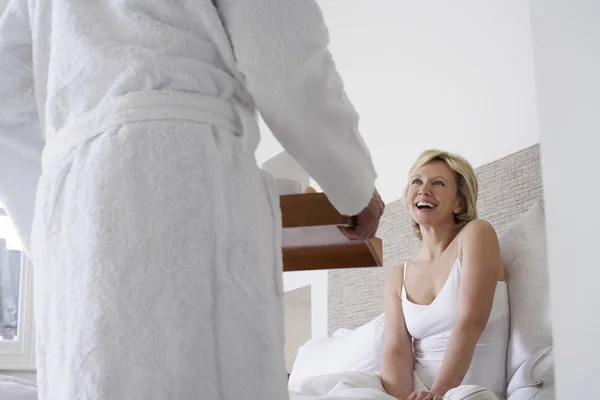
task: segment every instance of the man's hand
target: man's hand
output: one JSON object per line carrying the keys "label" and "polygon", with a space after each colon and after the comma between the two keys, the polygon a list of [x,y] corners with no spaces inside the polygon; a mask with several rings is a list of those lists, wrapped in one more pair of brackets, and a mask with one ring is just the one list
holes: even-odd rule
{"label": "man's hand", "polygon": [[342,231],[349,239],[363,240],[372,239],[375,235],[379,225],[380,219],[384,211],[385,205],[376,189],[369,205],[355,217],[355,225],[352,227],[342,227]]}
{"label": "man's hand", "polygon": [[425,391],[415,391],[409,396],[407,400],[443,400],[444,395]]}

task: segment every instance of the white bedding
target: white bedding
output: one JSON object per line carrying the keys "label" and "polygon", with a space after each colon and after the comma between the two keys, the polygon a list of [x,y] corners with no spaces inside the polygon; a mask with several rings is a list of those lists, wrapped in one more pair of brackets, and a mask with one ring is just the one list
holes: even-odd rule
{"label": "white bedding", "polygon": [[[379,377],[375,374],[366,372],[351,371],[347,372],[327,374],[307,378],[295,384],[290,384],[289,391],[289,400],[397,400],[385,393]],[[37,400],[37,391],[35,385],[29,382],[16,378],[0,376],[0,400]],[[448,400],[494,400],[495,396],[488,391],[475,386],[462,386],[446,394],[444,398]],[[414,390],[427,390],[415,374],[414,383]]]}
{"label": "white bedding", "polygon": [[0,400],[37,400],[37,390],[35,385],[29,382],[20,379],[4,376],[0,376]]}
{"label": "white bedding", "polygon": [[[329,374],[309,378],[304,380],[290,389],[290,400],[315,400],[319,399],[336,400],[396,400],[384,393],[380,380],[376,375],[363,372],[347,372],[345,373]],[[37,390],[33,384],[14,378],[0,376],[0,400],[37,400]]]}
{"label": "white bedding", "polygon": [[328,374],[316,376],[304,379],[299,383],[290,385],[290,400],[316,400],[320,399],[335,400],[396,400],[385,393],[380,381],[379,377],[371,373],[354,371],[348,372]]}
{"label": "white bedding", "polygon": [[[304,379],[298,383],[290,383],[290,400],[397,400],[391,396],[386,395],[378,375],[367,372],[349,371],[315,376]],[[487,389],[473,385],[464,385],[451,390],[444,396],[444,400],[497,400],[496,396]],[[413,390],[419,391],[428,389],[414,372],[413,375]]]}
{"label": "white bedding", "polygon": [[[384,393],[379,379],[376,375],[363,372],[348,372],[312,377],[304,380],[290,389],[290,400],[315,400],[319,399],[336,400],[396,400]],[[37,391],[34,384],[18,379],[0,376],[0,400],[37,400]]]}

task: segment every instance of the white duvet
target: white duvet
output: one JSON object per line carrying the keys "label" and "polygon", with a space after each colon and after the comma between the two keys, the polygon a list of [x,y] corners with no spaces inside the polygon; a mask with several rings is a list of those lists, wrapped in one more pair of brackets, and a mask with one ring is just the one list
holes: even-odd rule
{"label": "white duvet", "polygon": [[[348,372],[327,374],[306,378],[297,383],[290,384],[289,391],[289,400],[397,400],[386,394],[382,386],[380,378],[375,374],[364,372],[352,371]],[[0,400],[37,400],[37,391],[34,384],[16,378],[0,376]],[[444,398],[450,400],[491,400],[496,399],[490,391],[474,386],[462,386],[448,393]],[[415,375],[414,382],[416,391],[426,389]]]}
{"label": "white duvet", "polygon": [[19,379],[10,377],[0,376],[0,400],[37,400],[37,390],[35,385],[29,382]]}
{"label": "white duvet", "polygon": [[[343,373],[323,375],[309,378],[290,388],[290,400],[315,400],[319,399],[336,400],[396,400],[384,392],[378,377],[372,374],[361,372],[348,372]],[[33,385],[25,381],[9,377],[0,377],[0,400],[37,400],[37,390]]]}
{"label": "white duvet", "polygon": [[[386,394],[381,383],[380,377],[372,373],[354,371],[348,372],[324,374],[303,379],[297,383],[290,383],[290,400],[396,400],[395,398]],[[444,400],[497,400],[493,393],[486,389],[475,385],[463,385],[450,391],[444,396]],[[417,375],[413,372],[413,390],[428,390]]]}
{"label": "white duvet", "polygon": [[[372,374],[361,372],[347,372],[345,373],[330,374],[308,378],[290,388],[290,400],[315,400],[319,399],[336,400],[396,400],[384,392],[379,378]],[[9,377],[0,377],[0,400],[37,400],[37,391],[34,385],[18,379]]]}
{"label": "white duvet", "polygon": [[371,373],[352,371],[354,372],[347,372],[321,375],[307,378],[296,384],[290,384],[290,400],[315,400],[319,399],[336,400],[396,400],[385,393],[379,377]]}

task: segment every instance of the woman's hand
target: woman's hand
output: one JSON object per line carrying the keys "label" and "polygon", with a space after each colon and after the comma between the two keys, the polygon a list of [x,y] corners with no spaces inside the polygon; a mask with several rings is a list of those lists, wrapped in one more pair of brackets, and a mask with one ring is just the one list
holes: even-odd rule
{"label": "woman's hand", "polygon": [[444,395],[439,393],[430,392],[424,391],[415,391],[406,399],[409,400],[443,400]]}

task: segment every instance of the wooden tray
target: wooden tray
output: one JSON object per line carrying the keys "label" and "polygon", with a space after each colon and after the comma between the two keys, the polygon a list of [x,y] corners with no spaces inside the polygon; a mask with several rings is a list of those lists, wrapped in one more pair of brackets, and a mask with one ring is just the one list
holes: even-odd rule
{"label": "wooden tray", "polygon": [[353,218],[339,214],[323,193],[308,193],[302,194],[284,195],[280,197],[283,227],[283,254],[284,272],[330,269],[351,268],[382,267],[383,263],[382,241],[378,237],[365,241],[357,241],[346,238],[339,229],[340,226],[352,226]]}

